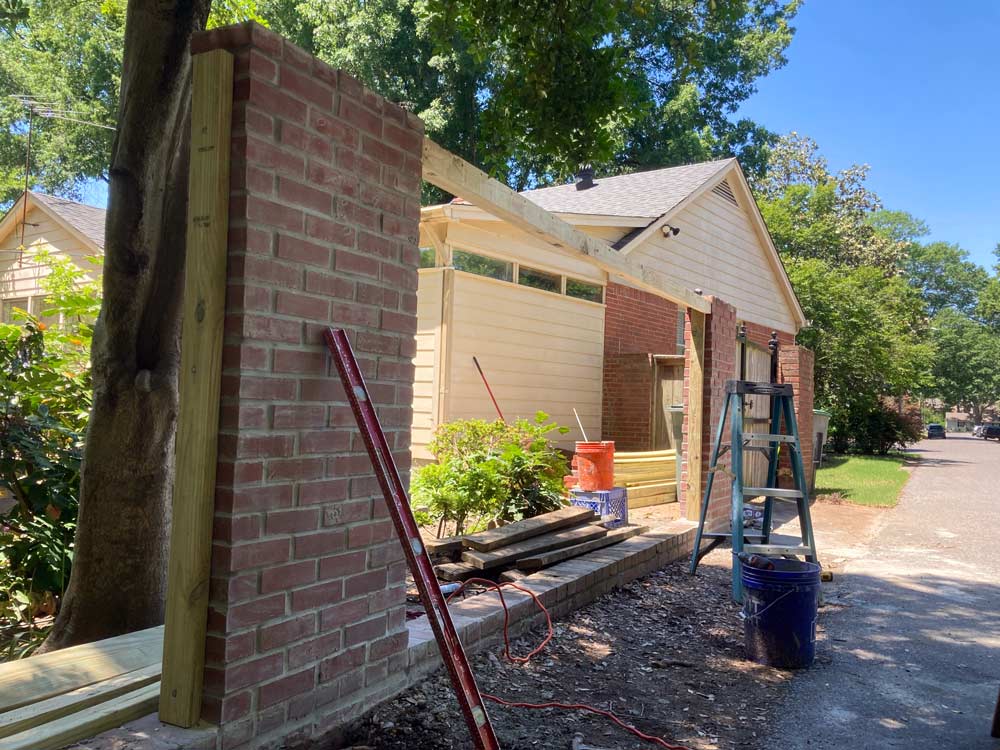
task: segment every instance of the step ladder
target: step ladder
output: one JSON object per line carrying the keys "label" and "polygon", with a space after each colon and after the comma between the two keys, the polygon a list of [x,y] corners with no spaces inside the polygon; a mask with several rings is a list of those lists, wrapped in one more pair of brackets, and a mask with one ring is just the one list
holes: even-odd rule
{"label": "step ladder", "polygon": [[[742,552],[785,557],[802,557],[811,562],[818,562],[809,509],[809,498],[793,401],[793,390],[790,384],[761,383],[730,379],[726,384],[724,405],[714,440],[694,548],[689,571],[694,574],[702,557],[724,541],[730,540],[733,552],[732,593],[734,601],[741,602],[743,597],[741,578],[742,563],[737,555]],[[706,531],[705,527],[715,475],[722,471],[732,476],[731,525],[729,532]],[[800,533],[800,543],[793,545],[771,544],[771,532],[774,501],[796,504]],[[769,433],[743,431],[746,396],[768,396],[771,400]],[[764,487],[744,486],[743,450],[760,451],[768,457],[767,479]],[[744,510],[746,501],[761,496],[765,498],[762,526],[759,531],[744,529]],[[779,456],[786,451],[790,454],[794,489],[777,488]],[[722,443],[728,414],[731,426],[731,443]],[[731,466],[729,470],[718,464],[727,451],[731,453]],[[708,545],[702,550],[702,540],[710,540]]]}

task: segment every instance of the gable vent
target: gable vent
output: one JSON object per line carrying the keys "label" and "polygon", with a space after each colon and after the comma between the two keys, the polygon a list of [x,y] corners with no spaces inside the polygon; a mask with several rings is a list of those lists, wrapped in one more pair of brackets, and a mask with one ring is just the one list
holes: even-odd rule
{"label": "gable vent", "polygon": [[728,182],[724,180],[712,189],[713,193],[721,197],[737,207],[738,205],[737,201]]}

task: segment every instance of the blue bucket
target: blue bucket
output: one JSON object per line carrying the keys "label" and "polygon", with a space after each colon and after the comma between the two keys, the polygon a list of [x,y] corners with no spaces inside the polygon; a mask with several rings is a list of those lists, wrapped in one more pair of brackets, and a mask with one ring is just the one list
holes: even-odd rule
{"label": "blue bucket", "polygon": [[766,570],[743,564],[741,578],[744,591],[744,622],[745,644],[748,658],[757,663],[784,669],[797,669],[811,666],[815,656],[816,625],[821,582],[820,577],[821,569],[818,564],[771,557],[775,570]]}

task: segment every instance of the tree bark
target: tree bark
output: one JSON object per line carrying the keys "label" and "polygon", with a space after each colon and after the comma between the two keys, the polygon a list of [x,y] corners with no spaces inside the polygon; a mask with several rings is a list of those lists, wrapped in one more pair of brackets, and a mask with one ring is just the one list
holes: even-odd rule
{"label": "tree bark", "polygon": [[178,405],[179,325],[185,244],[191,63],[189,44],[192,33],[205,28],[211,0],[130,0],[128,4],[118,127],[111,160],[103,280],[104,297],[93,340],[92,356],[94,396],[82,470],[81,499],[71,579],[61,609],[43,650],[52,650],[161,624],[163,620],[175,425]]}

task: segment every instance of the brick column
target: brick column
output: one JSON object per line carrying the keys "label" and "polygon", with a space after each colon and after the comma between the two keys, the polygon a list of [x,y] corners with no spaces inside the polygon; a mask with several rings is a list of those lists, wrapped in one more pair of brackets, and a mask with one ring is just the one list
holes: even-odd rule
{"label": "brick column", "polygon": [[221,724],[224,748],[252,748],[315,736],[353,716],[402,685],[405,664],[404,562],[346,399],[320,337],[326,325],[347,327],[402,473],[408,474],[415,329],[422,122],[260,26],[245,24],[199,34],[192,43],[194,53],[224,47],[236,58],[227,303],[209,628],[206,650],[204,718]]}
{"label": "brick column", "polygon": [[653,425],[652,400],[654,385],[655,361],[650,353],[607,356],[604,361],[603,379],[602,438],[606,440],[614,440],[617,451],[646,451],[651,449]]}
{"label": "brick column", "polygon": [[[706,486],[712,445],[724,403],[726,380],[738,377],[736,357],[737,351],[735,332],[736,320],[736,308],[719,299],[708,297],[712,304],[712,313],[706,316],[704,390],[702,395],[703,421],[702,434],[697,442],[702,454],[702,489]],[[720,473],[715,478],[706,529],[718,529],[728,526],[730,512],[731,480],[727,475]],[[689,392],[686,364],[685,371],[685,412],[683,433],[685,457],[696,442],[688,433],[688,415],[691,401],[695,396]],[[686,355],[689,360],[692,347],[690,321],[689,317],[685,324]],[[688,462],[685,458],[682,470],[683,488],[686,489],[688,478]],[[681,492],[682,514],[687,515],[686,492]],[[723,440],[729,440],[728,420]]]}
{"label": "brick column", "polygon": [[779,351],[780,378],[782,382],[792,384],[794,405],[802,449],[807,485],[811,486],[813,471],[813,463],[812,456],[815,437],[813,426],[814,388],[813,366],[814,356],[812,351],[797,345],[784,345]]}

